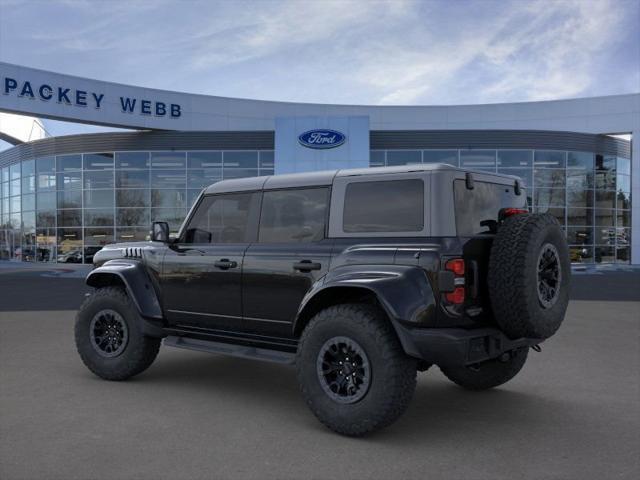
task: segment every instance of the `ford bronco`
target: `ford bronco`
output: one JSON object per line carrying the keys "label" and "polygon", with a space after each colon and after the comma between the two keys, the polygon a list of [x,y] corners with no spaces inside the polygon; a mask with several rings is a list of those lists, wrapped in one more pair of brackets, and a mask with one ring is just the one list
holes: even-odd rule
{"label": "ford bronco", "polygon": [[94,255],[94,267],[85,281],[95,289],[80,308],[74,329],[79,356],[90,370],[106,380],[124,380],[145,371],[155,359],[162,345],[295,365],[303,398],[320,421],[340,434],[359,436],[391,424],[406,410],[416,387],[416,374],[435,365],[454,383],[475,391],[503,385],[523,368],[530,348],[535,348],[558,330],[567,309],[571,270],[567,244],[558,222],[550,215],[528,213],[525,191],[517,177],[458,169],[448,165],[415,165],[224,180],[203,190],[174,239],[166,223],[154,222],[149,242],[110,244]]}

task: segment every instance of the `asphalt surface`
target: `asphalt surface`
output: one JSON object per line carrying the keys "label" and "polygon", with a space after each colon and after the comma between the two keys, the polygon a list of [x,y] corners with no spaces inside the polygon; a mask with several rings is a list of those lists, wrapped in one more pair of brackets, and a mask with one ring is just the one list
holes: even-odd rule
{"label": "asphalt surface", "polygon": [[0,479],[184,479],[188,478],[309,479],[615,479],[640,479],[640,272],[574,276],[573,299],[561,332],[544,344],[542,353],[531,352],[527,365],[513,381],[491,392],[469,393],[448,382],[436,368],[420,375],[416,395],[407,413],[392,427],[363,439],[344,438],[330,432],[317,421],[302,402],[293,368],[164,347],[150,370],[127,382],[107,382],[94,377],[81,363],[73,344],[73,318],[85,290],[79,275],[43,271],[13,272],[0,270]]}

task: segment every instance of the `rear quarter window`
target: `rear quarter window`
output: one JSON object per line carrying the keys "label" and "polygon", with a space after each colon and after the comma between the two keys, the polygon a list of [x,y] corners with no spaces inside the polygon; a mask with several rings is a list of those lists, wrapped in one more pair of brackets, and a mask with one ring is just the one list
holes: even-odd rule
{"label": "rear quarter window", "polygon": [[473,189],[467,189],[465,180],[454,180],[455,211],[457,235],[462,236],[471,236],[489,232],[489,228],[480,224],[487,220],[498,220],[498,214],[501,208],[526,208],[526,194],[516,195],[513,186],[476,181]]}
{"label": "rear quarter window", "polygon": [[348,233],[395,232],[421,232],[424,228],[424,210],[425,206],[424,193],[424,182],[420,179],[407,179],[364,182],[356,182],[348,184],[345,191],[343,217],[343,232]]}

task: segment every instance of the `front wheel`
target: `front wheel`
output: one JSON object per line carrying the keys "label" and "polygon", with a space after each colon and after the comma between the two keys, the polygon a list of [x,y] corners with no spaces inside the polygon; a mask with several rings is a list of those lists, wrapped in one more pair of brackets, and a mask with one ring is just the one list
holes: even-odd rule
{"label": "front wheel", "polygon": [[449,380],[466,389],[471,390],[484,390],[496,387],[507,382],[516,376],[524,366],[528,355],[528,348],[524,348],[505,354],[500,358],[487,361],[474,366],[440,367],[442,372]]}
{"label": "front wheel", "polygon": [[365,304],[344,304],[330,307],[318,313],[304,330],[299,344],[296,362],[297,373],[302,393],[311,410],[322,423],[338,433],[351,436],[360,436],[391,424],[407,409],[416,387],[416,361],[405,354],[391,325],[379,309]]}
{"label": "front wheel", "polygon": [[142,372],[150,366],[158,354],[161,339],[144,336],[140,328],[140,318],[137,310],[131,299],[121,287],[106,287],[99,289],[84,302],[77,315],[75,327],[75,338],[77,350],[86,367],[99,377],[108,380],[124,380]]}

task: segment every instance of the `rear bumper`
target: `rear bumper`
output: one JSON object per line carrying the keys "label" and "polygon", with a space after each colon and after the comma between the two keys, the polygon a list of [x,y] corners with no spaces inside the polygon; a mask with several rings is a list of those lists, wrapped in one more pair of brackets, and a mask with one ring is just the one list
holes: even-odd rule
{"label": "rear bumper", "polygon": [[498,329],[489,327],[474,329],[450,328],[408,328],[401,325],[397,330],[402,344],[407,354],[420,359],[428,363],[444,366],[459,366],[476,364],[488,360],[496,358],[507,352],[517,349],[528,347],[542,343],[541,339],[530,338],[510,339]]}

